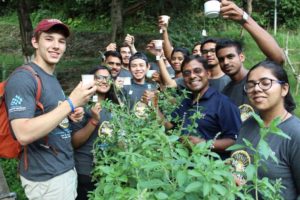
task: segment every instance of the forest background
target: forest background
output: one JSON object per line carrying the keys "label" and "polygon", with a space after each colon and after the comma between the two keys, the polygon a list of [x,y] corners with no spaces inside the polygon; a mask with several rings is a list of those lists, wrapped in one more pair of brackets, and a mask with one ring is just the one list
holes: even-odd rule
{"label": "forest background", "polygon": [[[56,18],[66,23],[71,28],[72,34],[68,41],[67,51],[63,59],[59,64],[57,70],[57,77],[62,83],[64,90],[68,93],[77,83],[80,79],[80,75],[87,72],[101,61],[101,53],[105,51],[105,46],[111,42],[122,43],[126,34],[135,35],[135,44],[138,51],[145,51],[146,44],[153,39],[160,39],[158,24],[158,16],[165,14],[170,16],[169,32],[171,40],[174,46],[179,46],[191,49],[193,44],[204,39],[203,30],[207,32],[207,36],[218,37],[227,37],[240,40],[244,46],[246,57],[245,67],[249,68],[265,58],[247,32],[243,31],[240,25],[220,18],[210,19],[205,18],[203,11],[204,0],[129,0],[51,0],[0,0],[0,81],[5,80],[11,71],[22,64],[34,52],[30,44],[30,40],[33,28],[42,18]],[[297,92],[299,86],[297,80],[300,81],[299,71],[300,61],[300,33],[299,29],[300,19],[300,8],[298,0],[267,0],[263,1],[245,0],[237,0],[234,2],[249,12],[256,21],[273,35],[288,57],[285,67],[289,74],[292,92],[297,102],[298,107],[295,113],[300,116],[300,96]],[[25,198],[16,176],[15,163],[1,160],[1,164],[4,169],[11,190],[17,192],[20,199]],[[149,55],[150,59],[154,59]]]}

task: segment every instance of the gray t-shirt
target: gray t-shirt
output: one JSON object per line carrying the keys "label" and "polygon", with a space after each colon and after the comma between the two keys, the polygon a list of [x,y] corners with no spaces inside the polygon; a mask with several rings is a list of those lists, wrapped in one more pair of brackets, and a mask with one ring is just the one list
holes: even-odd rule
{"label": "gray t-shirt", "polygon": [[223,76],[217,79],[209,79],[209,84],[218,91],[221,92],[227,84],[231,81],[230,77],[225,74]]}
{"label": "gray t-shirt", "polygon": [[[93,166],[93,154],[92,152],[94,143],[98,136],[98,133],[102,127],[101,125],[104,124],[106,125],[111,119],[111,114],[107,109],[103,108],[100,112],[100,121],[99,123],[89,138],[83,145],[78,148],[74,150],[75,154],[74,156],[75,158],[75,164],[78,174],[87,175],[91,175],[91,173]],[[82,122],[78,123],[71,123],[72,128],[73,132],[74,133],[84,127],[85,127],[91,117],[91,112],[90,110],[86,110],[84,118]]]}
{"label": "gray t-shirt", "polygon": [[124,104],[126,105],[130,105],[128,106],[132,109],[137,102],[141,100],[141,98],[146,90],[153,90],[157,89],[157,87],[156,83],[145,82],[144,84],[137,84],[132,78],[131,83],[131,85],[124,85],[123,89],[122,87],[123,98],[126,103]]}
{"label": "gray t-shirt", "polygon": [[[284,133],[291,137],[291,140],[272,134],[267,137],[267,142],[277,158],[278,158],[278,165],[273,160],[269,159],[266,162],[262,163],[266,168],[264,169],[263,167],[259,168],[258,174],[260,178],[267,177],[273,181],[280,178],[282,179],[282,185],[286,188],[282,190],[282,195],[285,200],[296,200],[300,195],[300,170],[299,166],[300,160],[300,121],[298,117],[292,116],[278,126]],[[256,147],[260,138],[259,131],[259,126],[256,121],[252,117],[243,124],[236,142],[238,144],[242,144],[244,143],[242,139],[244,138],[248,140]],[[251,156],[251,151],[247,149],[247,150]]]}
{"label": "gray t-shirt", "polygon": [[232,81],[227,84],[223,90],[222,93],[229,97],[234,103],[238,106],[245,104],[251,105],[250,104],[249,100],[247,96],[247,95],[244,90],[244,86],[246,82],[246,77],[239,82]]}
{"label": "gray t-shirt", "polygon": [[[20,169],[20,174],[27,179],[34,181],[46,181],[75,167],[74,166],[73,149],[71,143],[71,131],[69,128],[69,122],[66,117],[61,123],[48,134],[48,143],[51,148],[47,148],[45,138],[42,138],[28,145],[27,146],[28,169],[25,171],[24,160],[24,153],[21,154]],[[37,88],[37,83],[31,72],[24,70],[20,70],[12,75],[7,83],[5,96],[6,102],[6,106],[8,110],[9,120],[24,118],[32,118],[42,114],[40,110],[36,109],[36,105],[35,100]],[[56,77],[48,74],[35,64],[31,63],[31,64],[41,79],[42,85],[42,93],[40,101],[44,105],[45,114],[56,108],[59,104],[65,100],[65,95]]]}
{"label": "gray t-shirt", "polygon": [[132,75],[129,70],[125,69],[126,68],[121,68],[121,70],[118,76],[119,77],[128,77],[132,78]]}

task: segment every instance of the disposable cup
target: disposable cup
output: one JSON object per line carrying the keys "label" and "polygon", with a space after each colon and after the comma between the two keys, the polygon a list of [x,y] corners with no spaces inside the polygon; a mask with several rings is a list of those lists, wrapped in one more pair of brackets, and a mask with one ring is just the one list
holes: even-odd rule
{"label": "disposable cup", "polygon": [[156,50],[161,50],[163,46],[163,40],[153,40],[154,46]]}
{"label": "disposable cup", "polygon": [[206,2],[205,1],[204,8],[204,13],[206,17],[211,18],[215,18],[219,16],[221,4],[220,1],[216,0],[210,0]]}
{"label": "disposable cup", "polygon": [[152,75],[157,71],[155,70],[148,70],[147,74],[146,75],[147,78],[150,79],[152,78]]}
{"label": "disposable cup", "polygon": [[[162,23],[167,25],[169,22],[170,16],[166,15],[162,15],[161,14],[160,19],[164,22]],[[160,29],[160,33],[164,32],[162,31],[164,30]]]}
{"label": "disposable cup", "polygon": [[81,75],[82,79],[82,84],[83,86],[88,85],[92,83],[93,83],[94,79],[94,75],[88,74],[83,74]]}

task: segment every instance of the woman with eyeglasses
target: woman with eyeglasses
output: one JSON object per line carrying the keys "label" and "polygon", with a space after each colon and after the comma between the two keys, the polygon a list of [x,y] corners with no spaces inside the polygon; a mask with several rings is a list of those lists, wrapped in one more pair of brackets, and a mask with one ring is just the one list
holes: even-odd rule
{"label": "woman with eyeglasses", "polygon": [[[294,115],[292,113],[296,106],[290,92],[290,87],[287,74],[281,65],[279,65],[272,61],[264,61],[254,66],[248,73],[244,89],[247,94],[251,104],[256,108],[266,127],[268,127],[274,118],[280,118],[281,122],[278,126],[282,131],[290,137],[290,140],[273,134],[269,134],[266,139],[271,149],[278,160],[278,164],[271,159],[269,159],[261,164],[265,167],[258,168],[258,174],[260,178],[267,177],[272,181],[280,179],[284,187],[281,191],[282,197],[287,200],[296,200],[300,193],[300,170],[299,166],[300,160],[300,120]],[[260,128],[255,119],[251,117],[243,124],[236,143],[240,144],[244,144],[243,138],[249,141],[256,147],[260,138]],[[249,154],[251,155],[251,151],[246,149]]]}
{"label": "woman with eyeglasses", "polygon": [[118,103],[114,95],[113,88],[111,85],[112,81],[110,72],[107,67],[103,66],[98,66],[91,71],[90,74],[94,74],[97,87],[96,93],[97,99],[94,106],[85,109],[85,115],[83,119],[80,123],[72,123],[72,128],[73,132],[72,137],[72,142],[74,149],[75,165],[78,175],[77,200],[84,200],[88,199],[87,197],[88,191],[93,191],[95,187],[91,179],[91,173],[93,166],[93,153],[92,155],[93,145],[95,140],[98,136],[98,134],[106,134],[101,130],[107,130],[112,127],[109,123],[111,116],[110,111],[106,109],[101,107],[101,103],[106,100],[110,100],[115,103]]}

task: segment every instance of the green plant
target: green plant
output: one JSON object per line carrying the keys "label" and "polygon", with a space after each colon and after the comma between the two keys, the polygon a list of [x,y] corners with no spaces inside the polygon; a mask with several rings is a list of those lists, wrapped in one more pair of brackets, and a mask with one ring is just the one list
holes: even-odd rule
{"label": "green plant", "polygon": [[[190,200],[195,199],[202,199],[207,200],[224,198],[229,200],[238,198],[245,199],[252,199],[248,189],[250,186],[245,187],[238,187],[233,177],[231,165],[220,159],[219,155],[211,151],[211,147],[212,141],[204,142],[194,146],[181,135],[181,127],[166,132],[165,129],[157,115],[155,108],[149,108],[147,119],[138,118],[125,106],[122,107],[108,103],[105,106],[112,111],[113,118],[111,122],[114,128],[114,134],[110,137],[99,137],[94,146],[95,165],[93,173],[93,178],[96,183],[97,188],[90,194],[90,199],[145,199],[149,200],[156,199],[186,199]],[[248,182],[254,189],[258,186],[264,189],[264,194],[270,193],[273,198],[278,192],[278,186],[271,186],[268,179],[251,179],[254,183]],[[171,99],[165,98],[160,98],[160,101],[165,101],[169,103]],[[252,172],[256,170],[257,165],[252,165]],[[193,118],[201,117],[200,111]],[[263,152],[266,157],[265,149],[259,151],[259,153]]]}
{"label": "green plant", "polygon": [[281,200],[282,198],[279,192],[282,188],[280,180],[276,180],[275,184],[271,184],[267,177],[260,179],[258,175],[258,168],[264,167],[263,162],[269,159],[269,158],[278,164],[278,161],[272,150],[268,144],[266,139],[270,134],[274,134],[284,138],[290,139],[290,137],[285,134],[282,130],[277,127],[281,122],[279,117],[275,119],[271,122],[269,127],[266,127],[263,121],[257,114],[253,113],[252,115],[259,125],[260,129],[259,136],[260,134],[260,139],[256,147],[247,139],[243,139],[245,145],[236,144],[227,149],[232,150],[243,149],[247,148],[251,150],[252,154],[253,162],[246,169],[247,177],[247,181],[253,183],[244,185],[245,191],[255,191],[255,199],[258,199],[259,194],[265,199]]}

